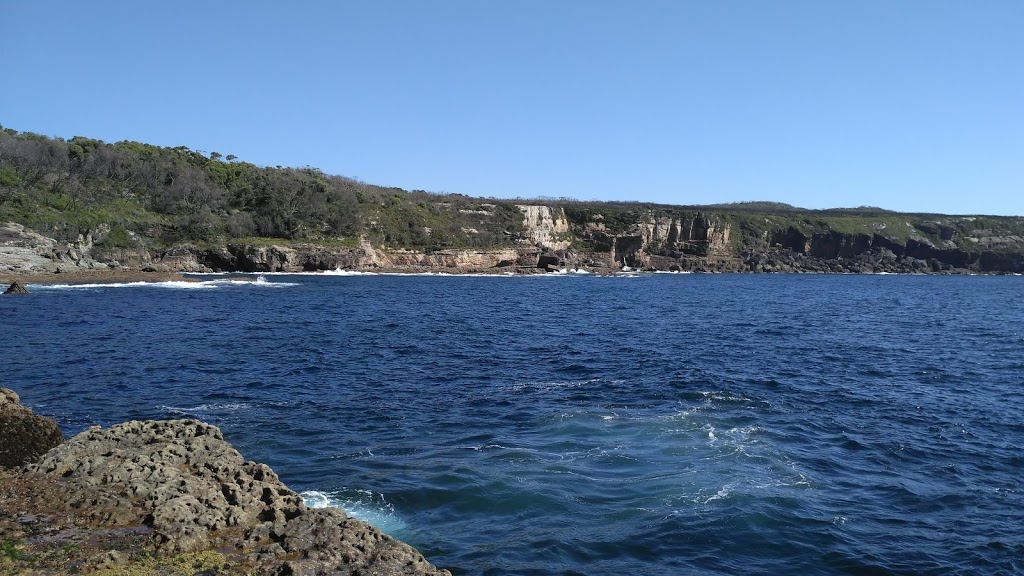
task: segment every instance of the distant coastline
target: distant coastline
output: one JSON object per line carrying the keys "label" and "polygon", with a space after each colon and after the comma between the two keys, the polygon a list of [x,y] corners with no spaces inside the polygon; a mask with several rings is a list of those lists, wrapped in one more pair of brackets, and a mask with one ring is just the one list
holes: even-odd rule
{"label": "distant coastline", "polygon": [[1024,216],[1007,216],[900,213],[874,207],[810,210],[772,201],[706,205],[671,205],[628,201],[604,202],[556,198],[507,200],[386,187],[326,173],[314,168],[262,167],[218,154],[125,141],[112,144],[82,136],[66,140],[0,128],[0,144],[6,152],[0,159],[0,280],[33,275],[36,282],[52,273],[87,281],[100,271],[153,274],[183,272],[290,272],[328,270],[523,274],[581,269],[600,275],[622,270],[683,272],[882,273],[1024,273]]}
{"label": "distant coastline", "polygon": [[1022,273],[993,272],[985,273],[955,269],[946,271],[896,272],[830,272],[795,270],[783,272],[717,271],[690,272],[646,270],[634,271],[608,270],[604,269],[592,270],[581,269],[550,272],[484,270],[456,271],[441,269],[434,270],[392,269],[352,270],[340,274],[327,270],[305,272],[256,272],[234,271],[202,272],[148,272],[122,269],[118,270],[89,270],[54,273],[32,273],[0,272],[0,292],[16,282],[22,285],[56,285],[60,284],[79,285],[179,282],[199,282],[202,275],[239,275],[239,281],[254,280],[259,274],[280,275],[290,275],[299,274],[325,277],[338,276],[382,275],[488,276],[572,275],[579,276],[625,276],[641,274],[802,274],[810,275],[827,274],[919,275],[1018,275]]}

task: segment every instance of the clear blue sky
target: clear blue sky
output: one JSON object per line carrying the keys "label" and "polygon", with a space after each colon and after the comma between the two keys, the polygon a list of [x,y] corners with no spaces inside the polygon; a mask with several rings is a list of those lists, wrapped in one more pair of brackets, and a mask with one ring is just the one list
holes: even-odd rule
{"label": "clear blue sky", "polygon": [[718,1],[495,0],[264,2],[197,2],[0,0],[0,123],[14,129],[64,137],[83,135],[110,141],[131,140],[231,154],[260,165],[309,166],[378,184],[495,197],[566,197],[696,204],[769,199],[811,208],[874,205],[895,210],[1024,215],[1024,0]]}

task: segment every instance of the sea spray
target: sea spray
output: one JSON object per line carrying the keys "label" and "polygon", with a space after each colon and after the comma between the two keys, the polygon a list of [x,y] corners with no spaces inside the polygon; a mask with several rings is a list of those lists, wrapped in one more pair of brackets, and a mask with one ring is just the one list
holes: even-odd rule
{"label": "sea spray", "polygon": [[356,490],[344,488],[337,490],[324,491],[318,490],[307,490],[300,493],[306,505],[313,508],[332,507],[339,508],[351,516],[369,523],[389,535],[400,538],[403,531],[407,529],[407,524],[396,512],[393,505],[386,500],[384,495],[367,490]]}

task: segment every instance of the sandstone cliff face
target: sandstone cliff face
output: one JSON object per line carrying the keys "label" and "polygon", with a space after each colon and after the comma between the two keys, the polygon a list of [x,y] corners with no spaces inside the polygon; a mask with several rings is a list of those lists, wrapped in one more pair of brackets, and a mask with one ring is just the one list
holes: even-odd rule
{"label": "sandstone cliff face", "polygon": [[565,237],[570,231],[569,223],[563,210],[541,205],[518,205],[524,216],[524,226],[527,240],[532,244],[542,248],[554,250],[564,250],[570,246],[571,242]]}
{"label": "sandstone cliff face", "polygon": [[640,235],[646,243],[646,250],[670,255],[674,253],[706,256],[712,254],[723,254],[728,252],[731,227],[726,223],[699,213],[695,215],[682,217],[656,217],[652,216],[638,224]]}
{"label": "sandstone cliff face", "polygon": [[[730,254],[731,227],[727,222],[699,213],[685,215],[661,216],[649,212],[625,231],[611,236],[599,218],[585,224],[582,236],[596,239],[611,246],[610,259],[613,265],[640,268],[652,267],[655,261],[661,265],[666,262],[664,258],[677,260],[686,256],[726,256]],[[651,256],[663,257],[652,261]]]}

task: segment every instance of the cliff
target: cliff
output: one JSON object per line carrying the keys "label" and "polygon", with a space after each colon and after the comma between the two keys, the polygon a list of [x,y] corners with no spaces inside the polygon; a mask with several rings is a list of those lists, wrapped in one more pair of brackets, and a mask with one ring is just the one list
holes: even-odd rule
{"label": "cliff", "polygon": [[86,231],[76,243],[62,243],[14,223],[0,224],[0,281],[10,281],[24,275],[111,270],[139,270],[153,272],[296,272],[338,270],[465,273],[532,272],[579,268],[605,274],[620,269],[710,272],[1024,273],[1024,218],[926,217],[893,214],[838,217],[809,212],[785,215],[683,209],[642,209],[616,210],[610,206],[561,206],[519,205],[521,231],[505,245],[487,249],[447,248],[428,250],[374,245],[366,238],[347,244],[266,239],[258,242],[230,241],[220,244],[179,244],[156,251],[141,247],[130,253],[105,251],[92,240],[104,231]]}
{"label": "cliff", "polygon": [[302,575],[351,574],[397,575],[451,575],[427,562],[415,549],[384,534],[368,524],[332,508],[311,509],[264,464],[245,460],[224,438],[216,427],[194,420],[128,422],[105,429],[94,427],[63,443],[53,437],[51,422],[37,416],[34,426],[11,426],[5,415],[15,414],[23,424],[28,416],[13,392],[0,388],[0,434],[5,446],[39,445],[40,437],[54,447],[41,454],[36,450],[19,451],[20,461],[4,460],[0,472],[0,566],[5,572],[61,574],[98,571],[113,574],[249,574]]}
{"label": "cliff", "polygon": [[[759,210],[736,204],[712,209],[605,203],[571,203],[558,207],[530,206],[524,222],[525,240],[538,251],[540,267],[576,267],[611,270],[623,267],[648,270],[715,272],[960,273],[1024,273],[1024,218],[900,214],[876,209],[810,211],[773,205]],[[529,260],[521,255],[529,251],[520,246],[520,261]]]}

